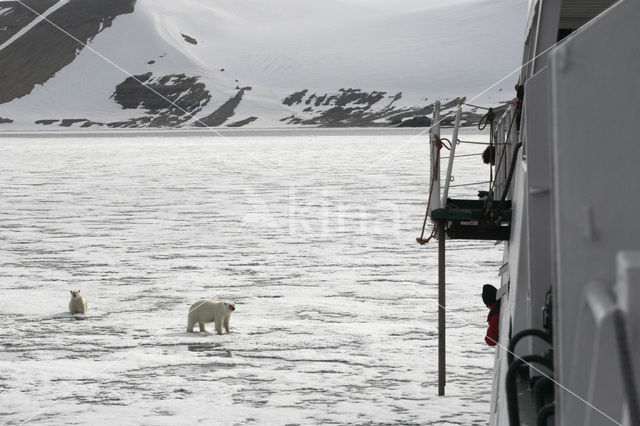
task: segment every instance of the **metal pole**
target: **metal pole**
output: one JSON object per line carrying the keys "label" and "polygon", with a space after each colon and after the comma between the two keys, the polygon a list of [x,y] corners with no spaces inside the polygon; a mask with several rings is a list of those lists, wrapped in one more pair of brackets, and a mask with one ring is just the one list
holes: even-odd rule
{"label": "metal pole", "polygon": [[495,115],[493,109],[489,108],[487,115],[487,119],[489,124],[490,130],[489,146],[490,154],[493,150],[493,156],[494,162],[489,164],[490,175],[489,178],[489,186],[493,192],[494,187],[493,180],[493,169],[496,157],[494,142],[494,121]]}
{"label": "metal pole", "polygon": [[432,210],[440,208],[440,199],[441,195],[440,186],[440,156],[436,153],[438,153],[435,142],[435,135],[440,136],[440,111],[441,105],[439,101],[436,101],[434,105],[432,126],[430,128],[430,157],[432,184],[430,208],[428,214],[430,214]]}
{"label": "metal pole", "polygon": [[437,222],[438,232],[438,302],[439,306],[438,313],[438,395],[442,397],[445,393],[445,386],[446,380],[445,371],[446,365],[445,358],[446,354],[445,347],[445,231],[446,221],[441,220]]}
{"label": "metal pole", "polygon": [[[504,141],[504,136],[506,131],[504,119],[507,115],[507,113],[502,115],[497,127],[497,133],[495,143],[495,154],[494,159],[496,163],[494,187],[495,189],[493,193],[502,194],[502,189],[508,173],[508,164],[502,160],[502,152],[505,148]],[[502,167],[504,177],[499,177],[499,168]]]}
{"label": "metal pole", "polygon": [[457,142],[459,130],[461,117],[461,109],[462,105],[458,104],[457,110],[455,118],[453,133],[451,140],[451,144],[449,156],[448,165],[446,176],[444,183],[444,190],[440,206],[442,207],[446,207],[446,201],[447,201],[453,166],[454,161]]}

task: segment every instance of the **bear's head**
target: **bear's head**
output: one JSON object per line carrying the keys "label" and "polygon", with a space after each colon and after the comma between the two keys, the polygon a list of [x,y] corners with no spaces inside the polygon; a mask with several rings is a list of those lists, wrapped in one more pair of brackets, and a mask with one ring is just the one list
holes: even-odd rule
{"label": "bear's head", "polygon": [[225,301],[224,304],[226,308],[230,311],[235,311],[235,302],[229,301]]}
{"label": "bear's head", "polygon": [[78,291],[70,291],[71,294],[73,298],[76,298],[80,296],[80,290],[76,290]]}

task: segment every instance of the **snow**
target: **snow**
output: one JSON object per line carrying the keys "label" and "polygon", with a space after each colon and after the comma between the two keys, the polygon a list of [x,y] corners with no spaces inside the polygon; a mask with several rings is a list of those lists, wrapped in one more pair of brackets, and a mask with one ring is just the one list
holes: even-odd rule
{"label": "snow", "polygon": [[[280,119],[291,114],[281,100],[293,92],[305,89],[319,93],[336,93],[340,88],[385,91],[391,96],[402,90],[404,96],[399,105],[422,106],[426,97],[433,100],[466,96],[476,102],[496,104],[511,97],[518,74],[511,74],[520,64],[526,4],[524,0],[467,0],[435,2],[404,0],[392,3],[339,0],[316,2],[300,2],[295,0],[223,2],[215,5],[203,0],[138,0],[134,13],[117,17],[112,26],[99,33],[71,64],[58,72],[52,79],[22,98],[0,106],[0,117],[9,117],[16,122],[4,128],[33,128],[35,120],[45,118],[86,118],[99,122],[124,120],[131,117],[131,111],[124,110],[110,98],[116,85],[129,76],[151,71],[157,76],[178,73],[200,76],[214,97],[201,114],[207,116],[236,93],[235,87],[251,86],[232,121],[254,116],[260,118],[250,126],[259,127],[281,126]],[[507,75],[511,75],[487,93],[483,91]],[[186,42],[183,33],[197,40],[197,46]]]}
{"label": "snow", "polygon": [[[388,132],[291,132],[289,136],[253,136],[245,132],[230,132],[224,137],[3,138],[0,142],[4,160],[0,165],[0,238],[4,247],[0,267],[0,319],[3,325],[0,335],[0,415],[3,424],[141,424],[170,425],[197,422],[245,424],[392,423],[487,424],[494,350],[484,344],[486,312],[480,299],[481,284],[495,281],[502,248],[489,242],[447,242],[447,397],[437,397],[437,245],[418,246],[415,242],[424,214],[428,176],[426,138],[408,130]],[[190,334],[185,331],[188,305],[203,297],[231,299],[237,301],[229,335]],[[484,180],[488,172],[478,155],[455,160],[456,184]],[[90,306],[88,316],[66,313],[70,289],[81,289]],[[452,196],[475,196],[476,187],[451,188]],[[458,154],[481,152],[478,145],[459,145]],[[487,140],[485,135],[463,134],[461,140]]]}

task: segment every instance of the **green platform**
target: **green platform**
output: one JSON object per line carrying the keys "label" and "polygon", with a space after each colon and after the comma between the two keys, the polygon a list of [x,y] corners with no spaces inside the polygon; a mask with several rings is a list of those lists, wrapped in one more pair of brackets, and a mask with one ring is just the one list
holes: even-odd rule
{"label": "green platform", "polygon": [[446,231],[449,238],[456,239],[491,240],[500,241],[509,239],[511,218],[511,201],[496,201],[452,199],[447,199],[446,207],[432,210],[431,217],[434,221],[446,221]]}

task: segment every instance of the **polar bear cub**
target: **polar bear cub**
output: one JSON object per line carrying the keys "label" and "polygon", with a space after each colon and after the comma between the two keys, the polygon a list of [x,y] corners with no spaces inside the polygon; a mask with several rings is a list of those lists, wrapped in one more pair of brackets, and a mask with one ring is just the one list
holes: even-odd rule
{"label": "polar bear cub", "polygon": [[76,313],[87,314],[88,306],[86,301],[80,293],[80,289],[75,291],[70,291],[71,295],[71,299],[69,303],[69,311],[72,313]]}
{"label": "polar bear cub", "polygon": [[229,334],[229,322],[231,314],[236,309],[235,302],[227,301],[215,301],[204,299],[191,305],[188,315],[188,319],[187,332],[193,332],[194,325],[197,323],[201,332],[207,332],[205,325],[207,323],[215,322],[215,329],[217,334],[222,334],[222,326]]}

